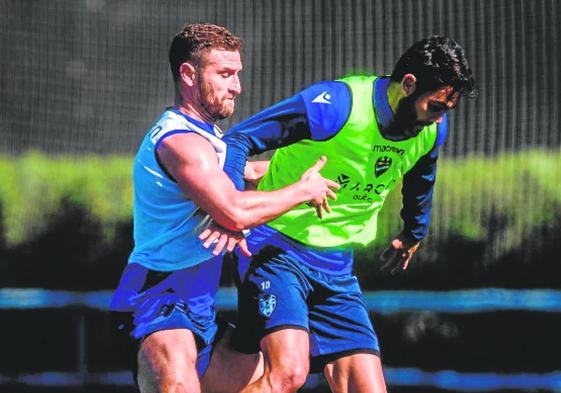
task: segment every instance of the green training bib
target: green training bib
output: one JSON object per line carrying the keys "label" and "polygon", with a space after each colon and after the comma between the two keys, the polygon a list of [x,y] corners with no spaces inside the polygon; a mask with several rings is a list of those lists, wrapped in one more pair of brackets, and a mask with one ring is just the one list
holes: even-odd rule
{"label": "green training bib", "polygon": [[380,132],[376,118],[373,97],[375,76],[353,76],[340,79],[349,86],[352,96],[352,109],[348,120],[339,132],[332,138],[326,141],[304,140],[292,145],[276,150],[272,158],[269,169],[259,184],[258,190],[274,190],[298,181],[302,174],[323,155],[327,156],[327,163],[321,171],[321,175],[337,182],[341,185],[336,201],[329,200],[333,212],[324,214],[324,218],[320,220],[317,216],[314,208],[305,204],[301,205],[270,222],[267,225],[304,244],[316,247],[334,247],[363,246],[375,239],[378,214],[388,193],[392,190],[398,180],[424,155],[434,147],[437,134],[436,124],[425,127],[416,137],[401,141],[394,141],[384,138]]}

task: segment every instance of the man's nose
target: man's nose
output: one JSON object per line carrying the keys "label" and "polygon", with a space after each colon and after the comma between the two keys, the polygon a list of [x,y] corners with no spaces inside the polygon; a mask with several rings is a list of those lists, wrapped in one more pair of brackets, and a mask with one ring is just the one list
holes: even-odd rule
{"label": "man's nose", "polygon": [[242,89],[241,84],[241,82],[238,76],[234,76],[230,88],[231,91],[238,95],[241,94]]}

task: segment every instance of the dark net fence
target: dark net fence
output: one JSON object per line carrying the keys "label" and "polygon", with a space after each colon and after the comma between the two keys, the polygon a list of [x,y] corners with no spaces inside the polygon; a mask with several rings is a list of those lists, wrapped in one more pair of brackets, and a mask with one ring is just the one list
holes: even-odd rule
{"label": "dark net fence", "polygon": [[536,146],[552,148],[560,145],[560,90],[559,65],[561,61],[560,25],[561,5],[558,0],[425,0],[421,1],[319,0],[154,1],[56,0],[49,1],[1,0],[0,5],[0,70],[1,151],[17,153],[33,148],[53,153],[132,153],[144,132],[166,105],[172,102],[172,88],[167,61],[167,52],[171,38],[185,22],[208,21],[225,25],[244,39],[244,88],[233,123],[315,81],[336,78],[351,72],[389,73],[397,57],[414,41],[431,34],[450,35],[463,46],[474,71],[480,91],[479,99],[463,102],[452,118],[453,129],[445,151],[457,155],[472,153],[493,153]]}

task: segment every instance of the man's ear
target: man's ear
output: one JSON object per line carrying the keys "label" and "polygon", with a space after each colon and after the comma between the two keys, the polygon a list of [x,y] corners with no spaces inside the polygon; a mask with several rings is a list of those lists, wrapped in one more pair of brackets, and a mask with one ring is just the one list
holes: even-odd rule
{"label": "man's ear", "polygon": [[406,97],[414,93],[416,89],[416,78],[412,73],[408,73],[403,76],[401,83],[402,90]]}
{"label": "man's ear", "polygon": [[179,72],[180,78],[186,85],[191,87],[195,85],[196,77],[196,67],[190,62],[185,62],[181,64],[179,68]]}

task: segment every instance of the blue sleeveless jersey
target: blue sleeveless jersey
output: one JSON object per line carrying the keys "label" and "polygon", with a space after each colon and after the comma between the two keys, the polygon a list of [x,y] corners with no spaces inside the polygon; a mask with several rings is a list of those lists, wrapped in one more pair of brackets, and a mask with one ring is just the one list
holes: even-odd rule
{"label": "blue sleeveless jersey", "polygon": [[209,141],[216,150],[220,167],[223,167],[226,147],[220,138],[221,132],[218,127],[196,121],[171,107],[166,111],[146,135],[135,158],[133,169],[134,207],[134,236],[135,246],[127,262],[136,263],[152,270],[167,272],[193,266],[212,258],[211,251],[204,248],[197,236],[213,222],[210,216],[185,195],[179,186],[163,169],[157,161],[156,150],[164,139],[175,134],[195,132]]}

